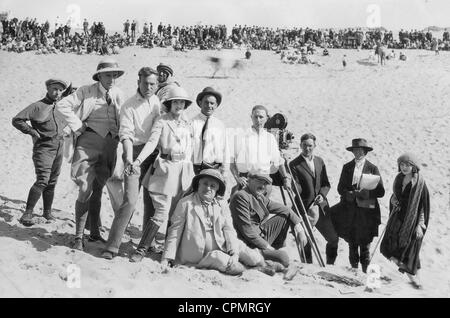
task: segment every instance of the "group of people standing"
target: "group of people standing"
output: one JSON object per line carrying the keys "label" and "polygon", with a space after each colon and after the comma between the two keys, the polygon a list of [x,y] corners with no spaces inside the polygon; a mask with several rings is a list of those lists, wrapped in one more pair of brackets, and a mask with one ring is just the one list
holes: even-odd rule
{"label": "group of people standing", "polygon": [[[173,70],[169,65],[159,64],[157,68],[143,67],[137,73],[137,92],[127,100],[115,82],[125,72],[111,57],[100,61],[92,78],[95,83],[82,86],[71,93],[69,83],[58,78],[46,81],[47,93],[44,99],[30,105],[13,118],[13,126],[33,138],[33,159],[37,179],[29,191],[26,208],[20,221],[25,226],[33,226],[33,209],[42,194],[44,205],[44,217],[50,221],[55,219],[52,210],[54,190],[61,167],[64,139],[73,141],[73,157],[71,163],[71,176],[79,189],[75,207],[75,235],[72,248],[83,251],[86,243],[84,233],[89,216],[89,242],[104,242],[103,258],[111,259],[118,255],[123,236],[136,208],[139,192],[142,187],[144,204],[142,238],[130,257],[130,262],[140,262],[149,253],[162,253],[161,262],[168,266],[177,263],[218,270],[231,275],[241,274],[247,267],[254,267],[270,275],[287,269],[291,259],[284,248],[289,228],[305,252],[302,261],[312,263],[311,245],[305,232],[304,219],[289,207],[270,199],[274,173],[278,173],[283,188],[297,187],[299,195],[294,201],[305,206],[309,222],[325,237],[327,264],[334,264],[337,256],[339,236],[349,243],[349,262],[354,269],[360,263],[365,273],[370,262],[370,244],[378,232],[381,216],[378,200],[386,194],[381,177],[372,190],[360,185],[364,175],[380,176],[379,169],[365,158],[372,149],[364,138],[355,138],[347,149],[356,158],[344,165],[337,188],[341,198],[339,203],[330,207],[327,196],[331,187],[323,158],[315,155],[316,137],[308,132],[301,137],[301,154],[288,163],[281,153],[275,137],[264,128],[269,116],[267,108],[260,104],[251,109],[251,128],[237,131],[232,137],[222,121],[215,116],[215,111],[222,104],[223,94],[211,87],[204,88],[194,100],[200,112],[191,120],[183,112],[194,103],[186,90],[173,79]],[[420,266],[419,251],[429,218],[429,195],[416,158],[409,153],[398,158],[399,173],[395,180],[389,218],[380,251],[413,278]],[[106,184],[112,199],[115,216],[107,240],[100,233],[101,196]],[[229,198],[224,197],[228,186],[225,171],[230,171],[236,182]],[[162,232],[166,238],[159,242],[157,234]],[[117,158],[118,148],[123,148],[122,158]]]}

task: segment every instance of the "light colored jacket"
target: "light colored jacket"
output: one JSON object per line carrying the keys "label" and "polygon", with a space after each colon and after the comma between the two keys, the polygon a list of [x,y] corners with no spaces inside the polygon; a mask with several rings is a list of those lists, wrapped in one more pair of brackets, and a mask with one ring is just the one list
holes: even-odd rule
{"label": "light colored jacket", "polygon": [[[198,264],[204,256],[206,231],[205,228],[206,221],[204,217],[204,211],[197,193],[192,193],[179,201],[171,219],[172,224],[169,228],[163,258],[172,259],[176,260],[182,264]],[[236,232],[233,226],[229,209],[225,201],[216,201],[213,210],[213,225],[214,239],[221,250],[226,253],[232,251],[239,254],[239,243]]]}
{"label": "light colored jacket", "polygon": [[[192,159],[192,128],[188,122],[184,121],[178,127],[170,114],[164,114],[157,119],[152,128],[150,139],[138,157],[142,162],[158,147],[160,151],[160,156],[155,160],[153,175],[150,168],[142,182],[143,186],[150,191],[170,196],[177,196],[180,188],[184,191],[188,189],[191,184],[194,173]],[[161,158],[161,154],[174,157],[183,153],[184,159],[180,161],[177,161]]]}
{"label": "light colored jacket", "polygon": [[[63,117],[72,131],[76,131],[82,127],[82,122],[86,120],[92,112],[98,99],[104,100],[103,94],[100,89],[100,82],[83,86],[79,88],[72,94],[60,100],[56,105],[56,109]],[[113,87],[110,91],[112,102],[116,110],[116,119],[119,120],[120,108],[124,100],[123,93],[119,88]]]}

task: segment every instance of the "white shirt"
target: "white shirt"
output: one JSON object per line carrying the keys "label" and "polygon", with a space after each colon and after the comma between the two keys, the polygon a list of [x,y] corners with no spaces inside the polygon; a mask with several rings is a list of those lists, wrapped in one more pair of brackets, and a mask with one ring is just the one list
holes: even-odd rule
{"label": "white shirt", "polygon": [[191,124],[193,128],[193,137],[194,135],[193,146],[194,157],[193,164],[200,164],[204,161],[206,163],[223,163],[225,155],[226,135],[225,125],[220,120],[213,116],[210,116],[204,135],[205,143],[205,148],[202,150],[202,145],[201,134],[207,118],[202,112],[192,119]]}
{"label": "white shirt", "polygon": [[352,184],[357,184],[358,186],[362,175],[362,172],[366,159],[364,158],[358,161],[355,158],[355,167],[352,182]]}
{"label": "white shirt", "polygon": [[313,175],[315,176],[315,169],[314,160],[314,156],[310,157],[312,158],[310,159],[307,157],[303,156],[303,153],[302,156],[305,160],[305,161],[307,164]]}
{"label": "white shirt", "polygon": [[145,144],[149,139],[152,127],[154,123],[160,114],[160,101],[156,95],[152,95],[149,99],[142,97],[140,93],[138,92],[126,101],[121,108],[120,117],[120,129],[119,133],[120,141],[127,139],[130,139],[133,143],[133,145],[138,145]]}
{"label": "white shirt", "polygon": [[234,137],[234,145],[232,145],[233,149],[231,161],[235,163],[239,172],[244,173],[259,173],[268,174],[275,173],[284,160],[281,156],[278,145],[273,134],[263,130],[258,134],[255,129],[251,128],[237,133]]}

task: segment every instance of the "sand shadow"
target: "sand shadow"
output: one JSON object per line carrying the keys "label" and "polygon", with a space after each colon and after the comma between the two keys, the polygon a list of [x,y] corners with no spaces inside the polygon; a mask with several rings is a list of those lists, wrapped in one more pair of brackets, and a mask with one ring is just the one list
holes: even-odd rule
{"label": "sand shadow", "polygon": [[377,62],[373,62],[366,59],[362,59],[364,60],[357,60],[356,62],[361,65],[366,66],[377,66],[380,64]]}

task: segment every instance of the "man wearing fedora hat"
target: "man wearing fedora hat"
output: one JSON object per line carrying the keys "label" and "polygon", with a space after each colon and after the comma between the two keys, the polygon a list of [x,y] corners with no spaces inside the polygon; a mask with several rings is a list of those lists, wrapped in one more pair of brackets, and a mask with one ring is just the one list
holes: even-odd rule
{"label": "man wearing fedora hat", "polygon": [[[155,94],[156,94],[162,104],[164,103],[164,102],[167,98],[168,92],[174,87],[181,86],[175,81],[174,81],[172,77],[173,77],[174,73],[171,67],[168,65],[161,63],[157,66],[158,78],[158,88]],[[164,107],[162,111],[165,111]]]}
{"label": "man wearing fedora hat", "polygon": [[[62,96],[63,92],[67,89],[68,85],[63,79],[51,78],[45,82],[47,91],[46,97],[30,105],[17,114],[12,120],[13,126],[25,134],[31,135],[33,140],[33,154],[32,158],[36,174],[36,181],[29,191],[26,208],[19,222],[26,226],[30,226],[34,224],[32,217],[33,210],[41,195],[43,196],[43,217],[50,221],[55,219],[52,213],[52,206],[55,188],[61,167],[63,155],[63,129],[66,125],[63,118],[55,110],[55,104]],[[30,120],[31,126],[27,124]]]}
{"label": "man wearing fedora hat", "polygon": [[223,175],[215,169],[205,169],[193,178],[192,183],[193,193],[183,198],[178,202],[171,219],[171,225],[168,230],[166,245],[161,261],[164,266],[171,262],[193,265],[198,268],[205,268],[218,270],[226,274],[235,275],[241,274],[245,269],[241,263],[251,267],[264,265],[264,259],[257,249],[251,249],[238,239],[232,221],[228,205],[218,197],[223,197],[226,187]]}
{"label": "man wearing fedora hat", "polygon": [[194,160],[193,158],[195,174],[198,174],[201,170],[209,168],[220,169],[222,173],[224,172],[226,135],[225,126],[222,122],[214,116],[214,112],[221,103],[222,99],[222,95],[211,87],[205,87],[197,96],[196,101],[201,110],[199,114],[192,119],[192,124],[194,136]]}
{"label": "man wearing fedora hat", "polygon": [[349,245],[349,260],[352,268],[358,268],[358,263],[361,263],[363,272],[366,272],[370,261],[370,245],[374,237],[378,235],[378,227],[381,221],[380,207],[377,198],[384,197],[385,191],[381,177],[375,189],[371,190],[360,188],[360,182],[363,174],[368,174],[380,176],[378,168],[366,159],[367,153],[373,150],[363,138],[352,139],[352,145],[346,149],[354,154],[354,159],[343,166],[338,186],[338,192],[341,197],[340,203],[330,208],[331,216],[338,236],[343,238]]}
{"label": "man wearing fedora hat", "polygon": [[71,174],[72,178],[79,187],[79,194],[75,204],[76,236],[74,244],[75,249],[83,250],[83,239],[88,210],[90,218],[90,241],[106,241],[100,236],[99,227],[99,222],[101,203],[101,194],[104,186],[113,173],[116,159],[116,152],[119,140],[119,116],[120,108],[123,102],[123,92],[115,86],[116,79],[125,73],[119,66],[116,61],[110,58],[105,58],[99,62],[97,69],[92,78],[96,83],[80,87],[73,93],[57,103],[56,108],[61,113],[76,137]]}
{"label": "man wearing fedora hat", "polygon": [[[123,159],[125,167],[124,182],[125,187],[124,192],[123,202],[115,216],[111,228],[105,250],[102,255],[104,258],[111,259],[118,252],[122,237],[129,222],[135,210],[142,181],[148,170],[153,164],[158,152],[156,151],[141,163],[140,169],[132,169],[132,163],[138,156],[149,139],[153,125],[160,114],[160,102],[154,93],[157,87],[157,72],[151,68],[147,67],[142,67],[138,73],[138,88],[136,94],[127,100],[122,106],[120,116],[120,125],[119,136],[124,148]],[[154,210],[152,204],[148,191],[145,190],[143,194],[144,207],[143,222],[144,227],[150,216]]]}
{"label": "man wearing fedora hat", "polygon": [[[230,209],[234,226],[237,232],[237,236],[251,248],[258,248],[261,252],[265,259],[272,260],[281,263],[284,267],[289,267],[289,257],[285,251],[279,249],[283,247],[289,228],[294,225],[294,230],[299,242],[304,246],[307,242],[307,238],[301,223],[304,222],[292,210],[283,205],[269,199],[266,195],[268,188],[272,183],[272,179],[268,174],[260,173],[249,174],[248,182],[245,188],[237,192],[231,197],[230,204]],[[275,215],[270,218],[270,214]]]}

